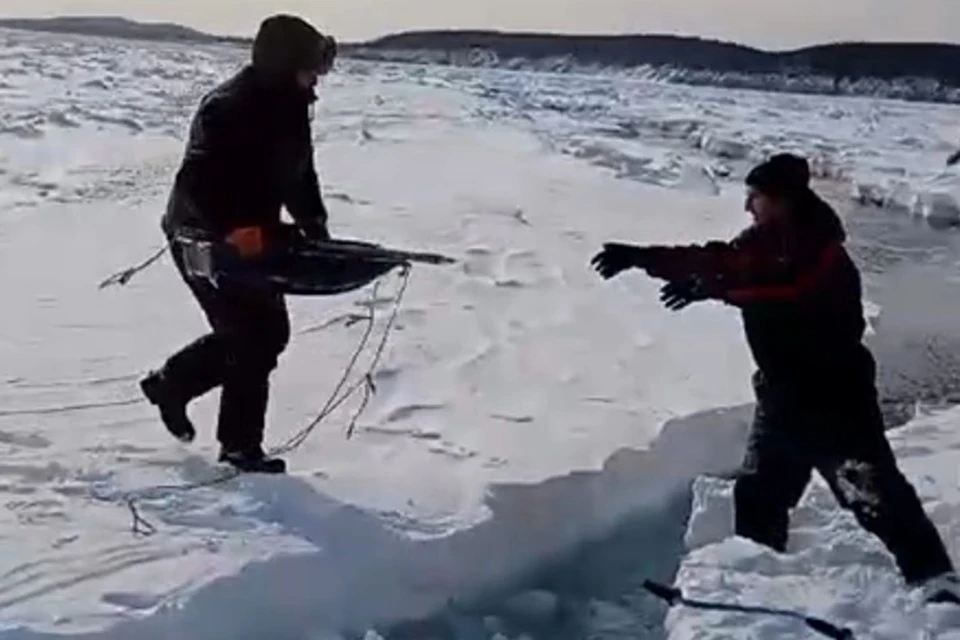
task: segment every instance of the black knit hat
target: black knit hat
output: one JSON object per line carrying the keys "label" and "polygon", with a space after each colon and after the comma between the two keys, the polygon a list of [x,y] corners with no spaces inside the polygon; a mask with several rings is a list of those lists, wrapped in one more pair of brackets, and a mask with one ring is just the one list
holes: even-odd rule
{"label": "black knit hat", "polygon": [[252,47],[252,63],[255,68],[268,74],[281,76],[292,75],[299,71],[329,68],[336,54],[336,42],[332,37],[324,35],[306,21],[298,17],[285,14],[277,14],[264,19],[261,23]]}
{"label": "black knit hat", "polygon": [[799,156],[787,153],[781,153],[773,156],[750,171],[745,180],[746,184],[765,194],[773,196],[784,196],[797,195],[808,190],[810,179],[810,169],[807,160]]}

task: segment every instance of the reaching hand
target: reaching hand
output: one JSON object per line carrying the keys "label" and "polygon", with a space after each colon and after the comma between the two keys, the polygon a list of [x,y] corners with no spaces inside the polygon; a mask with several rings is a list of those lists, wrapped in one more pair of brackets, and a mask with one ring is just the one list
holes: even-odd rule
{"label": "reaching hand", "polygon": [[592,258],[591,264],[598,273],[605,279],[610,279],[626,269],[637,266],[637,258],[642,249],[632,245],[617,243],[605,243],[603,249]]}
{"label": "reaching hand", "polygon": [[694,302],[707,299],[708,296],[702,283],[699,279],[693,279],[683,282],[668,282],[660,288],[660,299],[667,309],[674,311],[678,311],[688,306]]}

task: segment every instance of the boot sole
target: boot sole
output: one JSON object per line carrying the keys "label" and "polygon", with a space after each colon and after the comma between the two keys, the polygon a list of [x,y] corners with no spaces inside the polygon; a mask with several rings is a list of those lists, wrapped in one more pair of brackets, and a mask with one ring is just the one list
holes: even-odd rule
{"label": "boot sole", "polygon": [[260,468],[250,469],[237,466],[230,463],[224,463],[237,473],[246,474],[277,475],[286,475],[286,468],[266,469]]}
{"label": "boot sole", "polygon": [[958,606],[960,606],[960,598],[952,593],[950,592],[939,592],[926,599],[926,603],[934,605],[941,604],[948,604]]}
{"label": "boot sole", "polygon": [[287,471],[285,462],[282,461],[273,463],[273,467],[246,467],[243,465],[238,465],[230,461],[220,458],[219,462],[228,466],[232,469],[239,473],[249,474],[284,475]]}

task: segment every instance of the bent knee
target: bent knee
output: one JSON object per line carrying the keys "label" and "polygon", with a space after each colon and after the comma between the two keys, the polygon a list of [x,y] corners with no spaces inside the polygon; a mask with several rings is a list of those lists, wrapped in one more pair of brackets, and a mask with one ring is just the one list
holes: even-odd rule
{"label": "bent knee", "polygon": [[250,371],[263,372],[270,372],[278,366],[279,357],[286,347],[289,339],[288,335],[277,334],[273,335],[262,335],[258,337],[232,335],[229,340],[229,351],[228,364],[237,367]]}

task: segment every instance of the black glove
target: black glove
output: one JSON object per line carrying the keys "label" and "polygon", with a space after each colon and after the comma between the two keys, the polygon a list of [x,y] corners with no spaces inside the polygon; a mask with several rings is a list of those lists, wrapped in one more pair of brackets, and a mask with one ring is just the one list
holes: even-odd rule
{"label": "black glove", "polygon": [[701,279],[693,278],[686,281],[680,282],[668,282],[661,287],[660,292],[660,299],[666,308],[673,311],[678,311],[688,306],[694,302],[700,301],[708,299],[709,295]]}
{"label": "black glove", "polygon": [[653,257],[654,249],[619,243],[605,243],[603,249],[592,258],[591,263],[597,272],[605,279],[610,279],[628,268],[643,268]]}
{"label": "black glove", "polygon": [[960,159],[960,149],[949,156],[946,162],[946,166],[952,166],[957,163]]}

